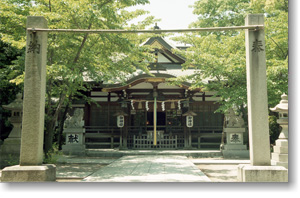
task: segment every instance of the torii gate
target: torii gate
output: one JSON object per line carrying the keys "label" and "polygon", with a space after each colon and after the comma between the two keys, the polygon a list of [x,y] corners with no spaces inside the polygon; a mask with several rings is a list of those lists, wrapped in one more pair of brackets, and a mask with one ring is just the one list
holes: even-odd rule
{"label": "torii gate", "polygon": [[[43,165],[43,149],[45,96],[46,78],[47,37],[48,32],[96,33],[152,33],[175,32],[219,31],[245,29],[246,37],[245,43],[246,47],[247,88],[248,104],[248,114],[250,149],[250,157],[251,165],[256,167],[265,166],[270,166],[270,146],[269,137],[268,114],[266,71],[265,43],[264,22],[264,14],[249,14],[245,20],[245,26],[204,28],[192,29],[158,30],[107,30],[103,29],[99,30],[58,29],[48,29],[46,18],[39,16],[27,16],[27,35],[25,67],[22,132],[21,141],[20,166],[6,167],[2,172],[2,181],[55,181],[55,165]],[[246,168],[242,166],[239,170],[241,181],[249,181],[245,175]],[[37,178],[29,178],[23,175],[33,174],[31,172],[36,172]],[[23,176],[15,178],[18,174]]]}

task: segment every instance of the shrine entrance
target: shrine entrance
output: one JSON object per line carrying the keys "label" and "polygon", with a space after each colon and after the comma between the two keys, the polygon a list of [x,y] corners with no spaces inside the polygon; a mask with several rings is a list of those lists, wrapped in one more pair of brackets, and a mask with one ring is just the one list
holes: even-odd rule
{"label": "shrine entrance", "polygon": [[[157,112],[157,124],[158,128],[160,126],[165,126],[166,124],[166,113],[164,112]],[[154,121],[153,116],[154,118],[153,112],[147,112],[147,119],[146,117],[147,121],[146,122],[147,126],[154,126]]]}
{"label": "shrine entrance", "polygon": [[[108,148],[145,149],[181,149],[185,148],[204,149],[219,149],[221,141],[222,131],[224,116],[220,113],[215,113],[219,106],[217,102],[218,98],[213,97],[214,93],[210,92],[201,92],[201,89],[189,90],[188,84],[178,86],[170,85],[165,82],[166,78],[172,76],[165,76],[165,78],[140,76],[136,78],[136,82],[131,82],[127,85],[115,85],[101,90],[97,89],[93,90],[90,95],[92,100],[99,101],[98,104],[85,105],[85,145],[87,149]],[[187,112],[192,113],[194,121],[192,125],[187,125]],[[124,115],[124,121],[122,127],[118,127],[117,120],[117,115]],[[168,69],[175,74],[175,70]]]}
{"label": "shrine entrance", "polygon": [[[51,164],[43,165],[43,136],[44,132],[46,72],[47,50],[47,32],[54,32],[91,33],[150,33],[177,32],[221,31],[228,30],[245,29],[246,58],[248,114],[249,119],[249,142],[251,166],[239,166],[238,174],[238,178],[244,181],[249,182],[258,181],[250,176],[254,171],[258,171],[265,178],[270,175],[270,171],[278,171],[273,175],[283,178],[283,174],[287,178],[287,170],[283,173],[281,169],[270,168],[271,163],[270,156],[270,143],[269,139],[267,90],[266,71],[264,20],[264,14],[248,14],[245,20],[245,26],[231,27],[221,27],[190,29],[172,30],[86,30],[62,29],[48,29],[47,22],[44,17],[36,16],[28,16],[26,28],[27,32],[27,37],[25,63],[24,95],[23,100],[23,114],[21,139],[20,160],[19,166],[10,167],[2,171],[2,181],[30,181],[45,181],[54,181],[56,173],[55,166]],[[82,144],[80,145],[68,145],[73,149],[80,147],[84,148],[86,146]],[[36,178],[32,179],[28,174],[41,175],[41,178]],[[119,134],[123,134],[123,130],[121,127]],[[155,105],[158,98],[154,97]],[[85,133],[81,131],[87,128],[80,128],[81,133]],[[118,119],[123,121],[121,126],[124,124],[124,119]],[[119,111],[116,115],[121,116]],[[154,116],[154,126],[156,124]],[[188,134],[192,134],[191,129]],[[125,131],[125,137],[128,137]],[[124,112],[120,112],[125,116]],[[259,50],[256,49],[259,45]],[[156,135],[156,130],[153,134]],[[173,143],[168,144],[173,146]]]}
{"label": "shrine entrance", "polygon": [[[266,165],[270,164],[270,156],[268,124],[266,77],[265,44],[264,35],[264,14],[254,14],[246,16],[245,26],[186,29],[168,30],[107,30],[51,29],[47,29],[47,21],[42,17],[35,17],[29,16],[27,24],[27,51],[25,61],[24,97],[23,106],[23,122],[21,144],[20,165],[36,165],[41,164],[42,158],[43,137],[44,121],[45,91],[45,83],[47,52],[47,32],[53,32],[92,33],[102,34],[125,33],[144,33],[185,32],[219,31],[245,29],[246,37],[245,43],[246,47],[247,86],[248,100],[249,131],[250,141],[250,153],[251,165]],[[131,130],[128,124],[128,117],[131,113],[121,112],[124,116],[128,116],[122,121],[127,123],[123,128],[119,127],[111,127],[110,123],[116,122],[115,114],[119,116],[120,112],[113,112],[116,110],[122,110],[117,101],[123,90],[127,91],[130,87],[123,87],[119,90],[101,91],[108,99],[106,104],[101,107],[100,111],[106,110],[107,114],[107,122],[103,122],[106,130],[110,132],[106,137],[111,139],[111,142],[115,142],[115,139],[119,139],[121,146],[125,142],[130,143],[130,132],[139,134],[145,130],[140,130],[138,126],[137,131]],[[173,140],[174,133],[184,134],[184,146],[188,145],[185,140],[189,139],[188,147],[193,145],[192,135],[193,131],[191,127],[189,129],[189,137],[187,137],[187,130],[186,126],[171,126],[182,128],[179,130],[171,130],[172,137],[170,141],[176,140],[176,134]],[[156,123],[156,108],[154,108],[153,116],[154,130],[154,136],[153,145],[156,145],[155,137],[158,136]],[[173,63],[180,60],[170,54],[166,50],[162,52],[168,55],[167,60],[171,62],[170,66],[173,67]],[[93,131],[95,126],[85,126],[86,138],[88,133]],[[100,110],[87,107],[84,112],[88,114]],[[209,119],[199,116],[197,119],[210,123]],[[154,107],[159,102],[156,96],[153,95]],[[158,64],[153,65],[162,71],[166,69]],[[186,100],[191,98],[183,93],[182,97]],[[209,115],[210,112],[200,111],[202,115]],[[176,117],[178,113],[183,116],[182,112],[176,110]],[[96,130],[96,134],[91,135],[96,137],[100,130]],[[113,94],[117,100],[110,100]],[[123,101],[135,101],[129,98]],[[36,68],[40,68],[38,72],[31,72],[36,70]],[[204,131],[199,128],[199,133]],[[182,100],[178,97],[177,102]],[[128,112],[132,110],[127,107]],[[137,145],[133,141],[132,145]],[[170,50],[170,46],[166,47]],[[187,91],[183,88],[183,92]],[[260,46],[258,51],[257,46]],[[215,131],[210,128],[210,131]],[[114,144],[109,143],[114,147]],[[93,119],[100,119],[96,117]],[[29,85],[35,85],[34,87]]]}

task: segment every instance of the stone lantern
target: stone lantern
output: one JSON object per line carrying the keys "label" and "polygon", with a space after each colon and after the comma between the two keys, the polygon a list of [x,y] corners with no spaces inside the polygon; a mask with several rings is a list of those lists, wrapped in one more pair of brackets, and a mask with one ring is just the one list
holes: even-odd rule
{"label": "stone lantern", "polygon": [[281,96],[281,100],[280,103],[273,108],[270,108],[271,111],[280,113],[279,114],[279,119],[277,119],[277,123],[282,127],[282,130],[280,134],[278,139],[275,142],[274,151],[272,154],[271,164],[274,165],[283,166],[288,169],[288,97],[285,93]]}
{"label": "stone lantern", "polygon": [[1,161],[1,166],[4,165],[8,165],[4,163],[10,161],[10,163],[16,162],[19,161],[20,152],[21,138],[21,134],[22,114],[23,107],[22,94],[18,93],[15,100],[11,103],[7,105],[3,105],[3,108],[11,111],[11,116],[9,120],[13,126],[13,128],[8,137],[8,138],[5,139],[0,151]]}

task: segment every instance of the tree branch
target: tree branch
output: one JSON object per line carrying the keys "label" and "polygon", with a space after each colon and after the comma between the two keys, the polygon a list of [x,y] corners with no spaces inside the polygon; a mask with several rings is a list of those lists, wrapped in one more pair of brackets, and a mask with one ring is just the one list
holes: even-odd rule
{"label": "tree branch", "polygon": [[114,1],[115,0],[108,0],[104,2],[99,6],[102,7],[107,4]]}
{"label": "tree branch", "polygon": [[[87,32],[84,36],[84,37],[78,50],[73,62],[74,64],[78,62],[80,55],[81,52],[87,39],[88,35],[88,34]],[[90,29],[92,25],[92,23],[90,23],[87,29]]]}
{"label": "tree branch", "polygon": [[51,13],[51,0],[49,0],[49,9]]}
{"label": "tree branch", "polygon": [[287,57],[286,56],[284,52],[281,48],[277,43],[277,42],[274,41],[272,37],[270,37],[271,39],[276,45],[280,50],[282,53],[283,57]]}
{"label": "tree branch", "polygon": [[[85,35],[82,41],[81,45],[78,50],[73,62],[73,64],[77,63],[79,59],[80,55],[81,52],[87,39],[88,35],[88,33],[86,34]],[[111,2],[113,2],[113,0],[108,0],[104,2],[99,6],[102,7]],[[87,29],[91,29],[92,23],[92,21],[91,21]]]}

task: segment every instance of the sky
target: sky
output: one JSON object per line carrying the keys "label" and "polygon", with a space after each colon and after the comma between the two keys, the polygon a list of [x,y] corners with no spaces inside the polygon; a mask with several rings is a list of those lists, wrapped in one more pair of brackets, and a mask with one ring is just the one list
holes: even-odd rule
{"label": "sky", "polygon": [[[189,6],[195,4],[193,3],[197,0],[149,0],[151,4],[147,4],[142,6],[136,6],[131,9],[133,10],[139,8],[139,9],[143,9],[151,12],[150,13],[149,15],[153,15],[156,18],[161,20],[162,21],[158,22],[158,26],[162,29],[184,29],[188,28],[189,24],[197,19],[197,16],[192,13],[194,9],[189,7]],[[140,20],[143,18],[139,18],[136,20]]]}

